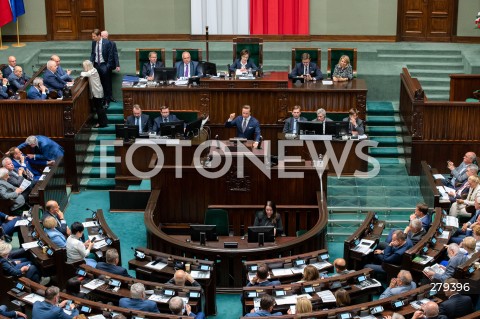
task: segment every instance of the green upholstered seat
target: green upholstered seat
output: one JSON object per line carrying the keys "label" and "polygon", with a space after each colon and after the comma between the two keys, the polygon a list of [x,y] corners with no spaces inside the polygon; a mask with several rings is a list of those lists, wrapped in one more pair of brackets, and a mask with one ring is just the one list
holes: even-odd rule
{"label": "green upholstered seat", "polygon": [[184,48],[173,48],[172,51],[173,64],[171,65],[174,67],[176,62],[182,61],[182,53],[186,51],[190,53],[192,62],[193,61],[202,61],[202,49]]}
{"label": "green upholstered seat", "polygon": [[301,47],[303,48],[292,48],[292,52],[291,55],[292,61],[291,65],[293,69],[297,63],[301,63],[302,61],[301,57],[303,53],[308,53],[310,56],[311,62],[316,63],[317,67],[321,69],[321,49],[319,48],[307,48]]}
{"label": "green upholstered seat", "polygon": [[328,58],[327,63],[328,61],[327,72],[327,77],[331,78],[332,73],[335,67],[338,63],[341,56],[346,54],[350,59],[350,64],[352,65],[354,78],[358,77],[357,76],[357,48],[328,48]]}
{"label": "green upholstered seat", "polygon": [[263,39],[259,38],[233,38],[233,62],[240,57],[240,53],[243,49],[247,49],[249,52],[249,59],[253,61],[257,67],[261,67],[263,64]]}
{"label": "green upholstered seat", "polygon": [[229,234],[229,220],[228,213],[226,210],[222,209],[208,209],[205,213],[204,224],[209,225],[216,225],[216,231],[218,236],[228,236]]}
{"label": "green upholstered seat", "polygon": [[142,68],[145,63],[149,62],[149,58],[148,57],[149,53],[153,51],[157,53],[157,61],[161,61],[166,67],[165,60],[165,49],[163,48],[136,48],[136,75],[140,75]]}

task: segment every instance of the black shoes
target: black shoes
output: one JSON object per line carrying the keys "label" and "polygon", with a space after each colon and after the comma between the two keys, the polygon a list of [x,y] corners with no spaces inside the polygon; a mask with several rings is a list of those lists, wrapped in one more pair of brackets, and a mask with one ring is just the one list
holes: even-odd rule
{"label": "black shoes", "polygon": [[118,101],[116,100],[112,97],[111,97],[109,102],[117,103],[116,102]]}

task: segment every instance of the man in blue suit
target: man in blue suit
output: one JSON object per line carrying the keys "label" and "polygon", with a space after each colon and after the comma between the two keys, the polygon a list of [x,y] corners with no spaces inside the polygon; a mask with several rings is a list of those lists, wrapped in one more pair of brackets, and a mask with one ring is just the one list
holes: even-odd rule
{"label": "man in blue suit", "polygon": [[458,287],[458,280],[454,278],[449,278],[445,280],[444,291],[445,295],[447,299],[439,304],[439,314],[444,315],[451,319],[465,316],[474,312],[471,297],[467,295],[462,295],[451,287]]}
{"label": "man in blue suit", "polygon": [[37,100],[46,100],[47,98],[47,94],[46,96],[47,89],[43,82],[43,79],[40,77],[38,77],[33,80],[32,86],[29,89],[27,93],[27,97],[28,99]]}
{"label": "man in blue suit", "polygon": [[175,122],[180,121],[175,115],[170,114],[169,109],[167,106],[162,106],[161,109],[161,116],[157,117],[154,121],[152,131],[158,134],[159,130],[160,132],[161,123]]}
{"label": "man in blue suit", "polygon": [[119,301],[119,305],[120,307],[143,311],[159,313],[159,311],[155,302],[150,300],[145,300],[145,286],[141,283],[135,283],[130,287],[131,298],[121,298]]}
{"label": "man in blue suit", "polygon": [[149,115],[141,113],[143,112],[141,108],[138,104],[134,104],[132,112],[133,114],[127,117],[126,122],[127,125],[138,125],[139,127],[139,133],[147,133],[151,131],[152,131],[152,123],[150,119]]}
{"label": "man in blue suit", "polygon": [[13,72],[16,65],[16,60],[15,56],[9,56],[8,59],[8,63],[7,67],[6,67],[2,70],[3,76],[3,77],[8,79],[8,78]]}
{"label": "man in blue suit", "polygon": [[8,153],[11,159],[15,169],[22,175],[27,177],[30,180],[38,180],[43,173],[34,168],[31,164],[38,166],[45,167],[45,166],[53,164],[53,161],[39,160],[35,160],[23,155],[21,151],[17,147],[13,147],[9,149]]}
{"label": "man in blue suit", "polygon": [[255,140],[254,147],[257,147],[260,140],[261,134],[260,129],[260,125],[259,121],[255,118],[251,116],[251,109],[249,105],[244,105],[242,108],[242,115],[235,117],[235,113],[230,114],[229,119],[225,122],[225,127],[237,127],[237,132],[236,136],[246,138],[249,140]]}
{"label": "man in blue suit", "polygon": [[50,91],[55,91],[58,93],[58,97],[62,97],[63,95],[63,90],[67,85],[67,83],[58,76],[57,71],[58,67],[55,61],[51,60],[50,59],[47,63],[47,70],[45,70],[43,77],[43,81],[45,85],[49,90]]}
{"label": "man in blue suit", "polygon": [[93,65],[97,70],[100,76],[100,80],[104,91],[104,102],[106,106],[109,106],[110,101],[112,97],[112,78],[111,71],[116,68],[113,49],[110,41],[101,37],[101,33],[99,29],[94,29],[92,32],[92,40],[90,61],[95,64]]}
{"label": "man in blue suit", "polygon": [[299,116],[301,115],[301,107],[297,105],[293,107],[292,113],[292,117],[289,118],[285,120],[284,128],[283,129],[283,133],[296,134],[298,134],[298,121],[306,121],[307,119],[303,117]]}
{"label": "man in blue suit", "polygon": [[264,264],[259,264],[257,270],[256,275],[248,282],[247,286],[276,286],[281,285],[281,282],[277,280],[270,281],[268,278],[269,274],[269,269],[268,265]]}
{"label": "man in blue suit", "polygon": [[[112,46],[113,54],[115,69],[116,72],[120,72],[120,68],[118,52],[116,42],[109,40],[111,42]],[[107,33],[109,32],[105,30],[101,32],[101,37],[104,39],[108,40],[109,33]],[[116,103],[118,101],[112,97],[114,96],[111,96],[110,98],[110,102],[112,102]]]}
{"label": "man in blue suit", "polygon": [[196,319],[205,319],[205,315],[202,311],[196,314],[191,311],[191,306],[187,303],[186,305],[184,302],[182,298],[178,296],[174,296],[176,297],[171,298],[169,302],[169,308],[172,313],[172,314],[180,316],[184,315],[185,312],[187,316],[192,317]]}
{"label": "man in blue suit", "polygon": [[57,74],[60,78],[62,80],[66,82],[72,82],[74,79],[70,76],[72,71],[69,69],[64,70],[61,66],[60,63],[61,60],[59,56],[55,55],[51,55],[51,60],[55,62],[57,66]]}
{"label": "man in blue suit", "polygon": [[177,73],[177,78],[185,77],[187,78],[200,75],[197,69],[198,65],[198,61],[191,61],[191,56],[189,52],[185,50],[182,54],[182,61],[176,62],[175,66]]}
{"label": "man in blue suit", "polygon": [[0,99],[8,99],[9,97],[7,92],[8,88],[7,86],[8,80],[7,78],[3,77],[3,73],[1,71],[0,73]]}
{"label": "man in blue suit", "polygon": [[52,140],[45,136],[42,135],[32,136],[27,137],[25,142],[17,146],[20,150],[29,145],[33,150],[35,154],[27,154],[28,157],[35,160],[44,160],[48,161],[55,160],[59,157],[64,156],[64,151],[62,147],[58,144]]}
{"label": "man in blue suit", "polygon": [[18,66],[15,66],[13,73],[12,73],[8,76],[8,80],[10,84],[10,88],[15,92],[19,89],[23,87],[28,80],[30,79],[23,71],[22,67]]}
{"label": "man in blue suit", "polygon": [[309,54],[304,52],[302,55],[302,62],[296,64],[295,68],[293,69],[289,75],[290,78],[292,78],[300,76],[304,76],[307,81],[318,80],[323,80],[323,75],[321,71],[316,64],[312,62]]}
{"label": "man in blue suit", "polygon": [[27,315],[19,311],[12,311],[14,310],[9,311],[7,307],[5,305],[1,305],[0,308],[0,315],[9,318],[27,318]]}
{"label": "man in blue suit", "polygon": [[401,265],[403,255],[405,251],[412,247],[412,243],[407,239],[407,235],[401,230],[397,230],[393,232],[391,241],[385,249],[378,249],[374,250],[374,254],[373,263],[365,265],[365,268],[370,268],[379,273],[385,273],[382,267],[383,262],[395,265]]}
{"label": "man in blue suit", "polygon": [[64,300],[59,303],[59,288],[54,286],[46,288],[45,295],[45,300],[40,302],[40,301],[35,302],[33,306],[32,313],[32,319],[70,319],[80,315],[74,303],[71,303],[70,306],[71,314],[69,315],[64,312],[63,309],[67,304],[68,300]]}
{"label": "man in blue suit", "polygon": [[[472,236],[472,230],[475,225],[479,224],[480,220],[480,209],[477,209],[475,214],[473,215],[469,221],[463,224],[461,228],[457,229],[455,233],[451,236],[450,242],[460,244],[466,236]],[[475,208],[480,208],[480,204],[476,199],[475,204]]]}
{"label": "man in blue suit", "polygon": [[143,64],[141,76],[149,81],[153,81],[154,77],[154,69],[164,67],[164,66],[163,62],[157,60],[157,53],[153,51],[149,52],[148,59],[149,57],[149,62]]}
{"label": "man in blue suit", "polygon": [[131,277],[126,269],[120,266],[118,266],[119,260],[119,256],[118,251],[114,248],[112,248],[107,250],[106,255],[106,262],[98,262],[96,266],[97,269],[118,275],[124,276],[127,277]]}

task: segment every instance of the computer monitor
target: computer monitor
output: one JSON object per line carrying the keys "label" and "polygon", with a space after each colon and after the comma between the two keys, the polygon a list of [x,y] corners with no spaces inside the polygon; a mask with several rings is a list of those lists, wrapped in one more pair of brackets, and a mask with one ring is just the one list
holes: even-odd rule
{"label": "computer monitor", "polygon": [[345,121],[327,121],[325,126],[325,134],[327,135],[331,135],[337,137],[339,137],[349,135],[349,122]]}
{"label": "computer monitor", "polygon": [[158,82],[163,81],[163,82],[168,81],[175,81],[176,79],[176,68],[167,67],[163,67],[161,68],[154,68],[154,81]]}
{"label": "computer monitor", "polygon": [[[139,136],[139,126],[137,125],[132,125],[116,124],[115,127],[116,138],[123,138],[127,137],[128,139],[132,139],[140,137]],[[127,129],[126,136],[125,135],[125,128]]]}
{"label": "computer monitor", "polygon": [[180,121],[170,122],[164,122],[160,123],[160,129],[158,133],[158,135],[163,136],[175,137],[178,135],[184,136],[184,122],[185,121],[181,120]]}
{"label": "computer monitor", "polygon": [[218,76],[217,75],[217,73],[216,64],[214,63],[203,61],[198,63],[202,69],[201,72],[202,72],[204,77]]}
{"label": "computer monitor", "polygon": [[298,127],[298,129],[299,135],[324,135],[324,126],[322,122],[301,121],[297,121]]}
{"label": "computer monitor", "polygon": [[263,244],[259,238],[263,237],[263,242],[274,242],[275,238],[274,233],[274,226],[249,226],[248,229],[248,242],[251,243],[256,243]]}
{"label": "computer monitor", "polygon": [[191,122],[186,125],[185,131],[184,135],[186,139],[192,138],[199,135],[201,126],[202,124],[203,118],[198,118],[198,119]]}
{"label": "computer monitor", "polygon": [[203,236],[204,237],[206,241],[217,241],[218,239],[216,229],[216,225],[195,224],[191,224],[190,229],[191,241],[201,241],[201,237]]}

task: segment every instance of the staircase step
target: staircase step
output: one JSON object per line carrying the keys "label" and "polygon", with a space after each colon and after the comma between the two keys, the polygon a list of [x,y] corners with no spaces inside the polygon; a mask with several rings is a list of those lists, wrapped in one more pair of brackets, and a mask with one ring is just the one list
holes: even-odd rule
{"label": "staircase step", "polygon": [[397,155],[403,155],[404,151],[403,147],[370,147],[368,153],[372,156],[384,156],[391,157]]}
{"label": "staircase step", "polygon": [[368,126],[390,125],[397,124],[401,124],[402,122],[399,115],[385,115],[381,116],[373,115],[368,114],[366,118],[366,119]]}
{"label": "staircase step", "polygon": [[109,125],[110,124],[123,124],[125,122],[123,114],[109,114],[110,115],[107,115]]}
{"label": "staircase step", "polygon": [[[115,167],[109,167],[105,168],[86,166],[82,172],[82,176],[85,178],[114,178],[115,176],[115,171],[116,173]],[[99,176],[102,175],[101,177]]]}
{"label": "staircase step", "polygon": [[449,75],[453,73],[458,73],[456,69],[450,69],[446,67],[446,68],[441,69],[437,70],[428,69],[430,70],[409,70],[412,77],[418,77],[416,78],[423,77],[444,77],[449,78]]}
{"label": "staircase step", "polygon": [[379,54],[378,57],[381,60],[387,60],[400,61],[408,63],[415,61],[422,61],[427,62],[434,61],[446,63],[458,63],[462,62],[462,56],[452,55],[446,55],[431,57],[433,56],[426,56],[410,54],[402,55],[404,54]]}
{"label": "staircase step", "polygon": [[399,134],[403,131],[402,130],[400,126],[371,126],[367,125],[366,127],[366,131],[368,135],[373,136],[390,136]]}
{"label": "staircase step", "polygon": [[116,140],[116,138],[115,134],[98,134],[99,128],[98,130],[97,128],[95,133],[94,131],[90,137],[90,143],[95,143],[93,144],[100,145],[101,143],[101,141],[112,141]]}
{"label": "staircase step", "polygon": [[453,69],[460,73],[464,73],[464,67],[463,63],[449,63],[447,67],[444,63],[436,63],[430,62],[432,63],[418,62],[410,62],[406,64],[406,65],[409,70],[442,70],[448,67],[449,69]]}
{"label": "staircase step", "polygon": [[432,58],[432,57],[441,56],[459,56],[463,53],[459,50],[402,50],[382,49],[384,50],[379,50],[377,51],[379,55],[382,54],[397,54],[402,55],[402,52],[407,53],[409,54],[407,55],[418,56],[424,56]]}
{"label": "staircase step", "polygon": [[113,178],[83,178],[80,183],[81,187],[84,187],[88,189],[105,190],[110,190],[115,188],[115,179]]}
{"label": "staircase step", "polygon": [[122,114],[123,116],[123,103],[119,102],[113,103],[115,102],[111,102],[108,109],[106,110],[107,114]]}
{"label": "staircase step", "polygon": [[114,146],[112,145],[98,145],[92,144],[88,146],[87,151],[90,155],[97,156],[103,155],[112,156],[114,155]]}
{"label": "staircase step", "polygon": [[441,92],[445,91],[449,92],[449,86],[442,86],[438,85],[434,86],[426,85],[422,85],[422,89],[423,88],[425,92],[435,92],[439,91]]}
{"label": "staircase step", "polygon": [[381,166],[385,165],[400,164],[406,164],[406,162],[404,158],[388,157],[380,157],[375,159],[380,163]]}
{"label": "staircase step", "polygon": [[396,112],[392,103],[390,102],[367,102],[367,114],[370,115],[392,115]]}
{"label": "staircase step", "polygon": [[370,140],[376,141],[380,144],[377,145],[381,147],[388,146],[393,146],[402,145],[403,141],[404,140],[400,137],[392,136],[370,136]]}
{"label": "staircase step", "polygon": [[97,127],[92,127],[92,132],[95,132],[100,135],[107,134],[115,134],[115,128],[114,124],[109,118],[109,123],[110,123],[107,127],[95,128]]}
{"label": "staircase step", "polygon": [[450,98],[448,93],[435,92],[431,93],[432,94],[426,92],[426,97],[427,95],[428,100],[447,101],[449,101]]}
{"label": "staircase step", "polygon": [[90,164],[93,167],[100,167],[101,164],[107,167],[114,167],[115,165],[115,157],[113,156],[90,156],[92,155],[88,156],[87,157],[85,161],[85,162]]}

